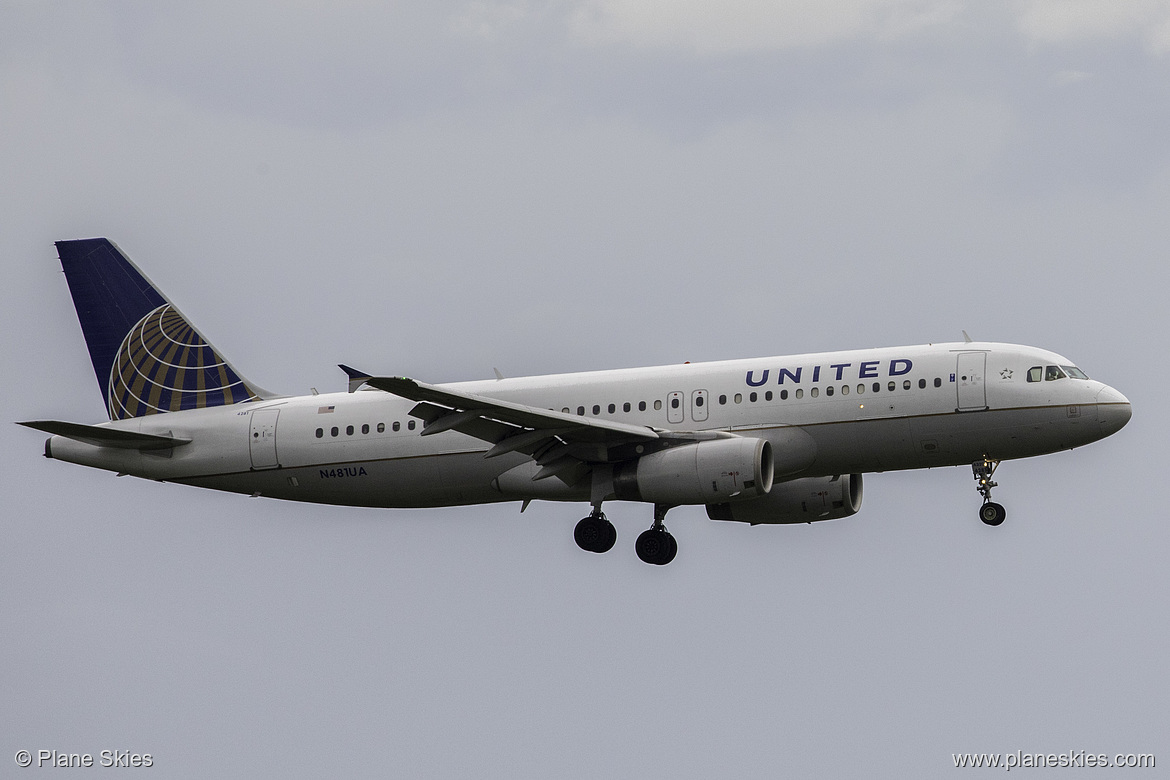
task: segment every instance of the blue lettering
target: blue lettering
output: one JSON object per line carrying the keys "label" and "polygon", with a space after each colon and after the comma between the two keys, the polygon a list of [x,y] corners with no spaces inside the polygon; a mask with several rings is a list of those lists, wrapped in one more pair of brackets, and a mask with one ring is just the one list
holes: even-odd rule
{"label": "blue lettering", "polygon": [[860,364],[859,378],[872,378],[878,376],[878,369],[879,361],[867,361]]}
{"label": "blue lettering", "polygon": [[762,377],[759,381],[753,381],[753,377],[754,371],[748,371],[747,373],[746,382],[748,386],[757,387],[761,386],[767,382],[769,375],[769,370],[765,369],[763,372]]}
{"label": "blue lettering", "polygon": [[794,373],[785,368],[781,368],[779,371],[778,380],[778,384],[783,384],[786,376],[792,379],[794,383],[800,383],[801,379],[802,368],[798,367]]}
{"label": "blue lettering", "polygon": [[[907,359],[895,359],[891,361],[889,373],[890,376],[899,376],[909,373],[912,369],[912,362]],[[899,370],[899,364],[901,364],[905,367]]]}
{"label": "blue lettering", "polygon": [[816,366],[813,370],[812,382],[817,383],[819,380],[820,366]]}
{"label": "blue lettering", "polygon": [[853,365],[850,363],[845,364],[834,364],[829,367],[837,370],[836,377],[836,381],[840,381],[842,378],[842,373],[844,368]]}

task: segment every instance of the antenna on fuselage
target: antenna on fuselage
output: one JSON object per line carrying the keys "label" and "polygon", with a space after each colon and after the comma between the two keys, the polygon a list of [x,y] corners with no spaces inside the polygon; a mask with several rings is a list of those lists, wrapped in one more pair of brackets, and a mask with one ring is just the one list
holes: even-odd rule
{"label": "antenna on fuselage", "polygon": [[962,331],[964,338],[964,342],[967,343],[973,343],[973,339],[969,336],[965,329]]}

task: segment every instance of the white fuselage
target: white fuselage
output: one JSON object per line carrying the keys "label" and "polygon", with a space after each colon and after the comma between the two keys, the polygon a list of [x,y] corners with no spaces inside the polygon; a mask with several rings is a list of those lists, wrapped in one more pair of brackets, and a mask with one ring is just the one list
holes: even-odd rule
{"label": "white fuselage", "polygon": [[[534,407],[674,431],[723,431],[771,440],[780,464],[797,428],[815,443],[815,455],[796,472],[777,473],[776,480],[951,465],[1034,456],[1084,445],[1114,433],[1129,419],[1129,403],[1121,394],[1098,381],[1065,377],[1051,381],[1028,381],[1030,369],[1072,365],[1067,359],[1047,351],[1009,344],[959,343],[827,353],[457,383],[442,387]],[[574,487],[557,480],[501,479],[504,474],[524,474],[533,461],[520,452],[485,459],[490,443],[453,431],[422,437],[422,423],[410,415],[416,402],[368,388],[356,392],[294,397],[160,414],[107,424],[111,427],[188,439],[192,443],[157,452],[99,447],[55,435],[46,446],[55,458],[153,479],[292,500],[378,507],[424,507],[525,499],[588,500],[590,486]]]}

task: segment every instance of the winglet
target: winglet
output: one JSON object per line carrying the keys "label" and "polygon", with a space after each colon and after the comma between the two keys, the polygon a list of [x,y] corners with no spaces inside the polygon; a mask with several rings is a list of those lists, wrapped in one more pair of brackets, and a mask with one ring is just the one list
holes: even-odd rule
{"label": "winglet", "polygon": [[353,393],[369,380],[373,376],[353,368],[340,363],[338,367],[346,373],[349,378],[348,389],[348,393]]}

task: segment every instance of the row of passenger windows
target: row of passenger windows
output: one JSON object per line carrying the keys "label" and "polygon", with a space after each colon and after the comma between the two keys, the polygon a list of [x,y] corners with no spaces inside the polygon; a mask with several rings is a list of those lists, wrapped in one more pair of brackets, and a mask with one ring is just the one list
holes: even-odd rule
{"label": "row of passenger windows", "polygon": [[[337,425],[329,429],[329,435],[332,437],[337,437],[341,435],[341,429]],[[344,428],[345,435],[350,436],[355,435],[355,425],[349,425]],[[372,427],[368,424],[363,424],[360,429],[361,434],[365,435],[370,433]],[[387,427],[385,423],[379,422],[376,427],[377,433],[384,433]],[[316,439],[325,437],[325,429],[321,428],[317,428],[315,432]],[[402,430],[402,424],[396,421],[391,424],[391,429],[396,432]],[[414,430],[416,427],[416,420],[411,420],[406,423],[407,430]]]}
{"label": "row of passenger windows", "polygon": [[[853,388],[849,385],[841,385],[839,391],[842,396],[848,395],[852,392],[861,395],[867,392],[867,384],[859,383]],[[1028,382],[1040,381],[1040,377],[1038,368],[1033,368],[1028,375]],[[753,391],[747,394],[747,401],[754,404],[760,400],[760,393]],[[776,397],[772,389],[762,393],[763,400],[770,403]],[[335,425],[329,429],[329,437],[340,437],[342,429]],[[875,382],[868,388],[872,393],[882,392],[882,383]],[[735,393],[730,400],[737,404],[744,403],[744,394]],[[885,387],[889,393],[898,390],[898,383],[890,380]],[[804,388],[797,388],[792,394],[792,398],[801,400],[804,396]],[[678,409],[681,405],[681,398],[676,396],[670,399],[671,408]],[[833,397],[837,389],[833,386],[825,386],[824,390],[826,397]],[[780,400],[787,400],[791,397],[788,389],[781,389],[778,394]],[[356,432],[354,424],[344,427],[345,436],[353,436]],[[621,408],[624,413],[632,412],[634,405],[630,402],[624,402]],[[694,404],[700,408],[705,404],[704,395],[694,397]],[[809,398],[819,398],[820,389],[814,386],[809,391]],[[365,436],[372,431],[369,423],[360,426],[360,433]],[[902,390],[911,390],[913,385],[910,379],[902,380]],[[717,400],[720,405],[726,405],[730,398],[725,394],[720,394]],[[602,405],[593,404],[590,411],[596,416],[601,414]],[[316,439],[325,438],[326,430],[320,427],[315,430]],[[651,405],[656,412],[663,408],[662,400],[654,400]],[[647,411],[648,401],[639,401],[636,408],[640,411]],[[391,430],[397,432],[403,429],[401,422],[395,421],[391,425]],[[606,408],[609,414],[617,413],[617,405],[611,402]],[[926,389],[928,385],[926,378],[917,381],[918,389]],[[408,420],[405,427],[412,431],[416,429],[416,420]],[[377,433],[384,433],[387,427],[385,423],[380,422],[376,426]],[[576,407],[576,414],[582,416],[586,415],[586,406]],[[935,388],[942,387],[942,379],[937,377],[932,381]],[[571,407],[562,407],[562,413],[572,413]]]}
{"label": "row of passenger windows", "polygon": [[[842,385],[839,390],[841,395],[849,395],[852,391],[859,395],[867,393],[867,384],[859,383],[853,388],[849,385]],[[747,400],[752,403],[759,401],[761,394],[754,391],[747,394]],[[774,391],[768,390],[762,394],[763,400],[769,402],[775,399]],[[898,390],[898,383],[890,380],[885,387],[889,393]],[[882,392],[882,383],[874,382],[868,389],[874,393]],[[744,401],[744,394],[736,393],[730,399],[738,405]],[[677,396],[670,399],[671,407],[678,410],[682,400]],[[783,388],[778,394],[780,400],[788,400],[790,396],[789,390]],[[827,386],[824,390],[826,396],[832,397],[838,390],[833,386]],[[809,398],[819,398],[820,388],[812,387],[809,391]],[[804,388],[797,388],[791,397],[799,399],[804,398]],[[594,404],[590,410],[593,415],[601,415],[602,405]],[[725,394],[720,394],[717,400],[720,405],[726,405],[730,398]],[[694,398],[694,405],[701,407],[705,404],[705,398],[701,395]],[[902,381],[902,390],[911,390],[913,385],[910,379]],[[621,411],[628,413],[634,408],[630,402],[624,402]],[[923,378],[917,381],[918,389],[926,389],[929,383]],[[576,414],[582,416],[586,415],[586,406],[576,406]],[[606,407],[609,414],[615,414],[618,405],[611,403]],[[636,404],[639,411],[646,411],[647,401],[641,401]],[[942,387],[942,378],[935,377],[932,384],[936,388]],[[654,400],[653,405],[654,410],[662,410],[662,400]],[[564,407],[560,410],[565,414],[572,413],[571,407]]]}

